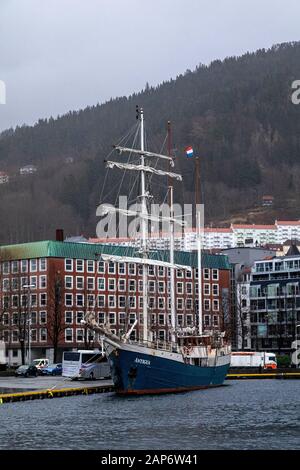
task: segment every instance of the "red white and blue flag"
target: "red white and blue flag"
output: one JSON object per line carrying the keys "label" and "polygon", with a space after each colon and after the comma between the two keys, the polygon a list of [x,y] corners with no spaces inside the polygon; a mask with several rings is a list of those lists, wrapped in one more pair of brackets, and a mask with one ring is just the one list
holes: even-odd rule
{"label": "red white and blue flag", "polygon": [[193,157],[193,148],[190,146],[188,146],[185,150],[186,156],[189,157]]}

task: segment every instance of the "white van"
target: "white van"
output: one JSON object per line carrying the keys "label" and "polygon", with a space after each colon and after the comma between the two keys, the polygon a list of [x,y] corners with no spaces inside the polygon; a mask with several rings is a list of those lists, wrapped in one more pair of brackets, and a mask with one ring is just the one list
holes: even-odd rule
{"label": "white van", "polygon": [[32,362],[33,366],[34,365],[40,370],[48,366],[49,364],[49,360],[46,358],[43,358],[39,359],[34,359]]}

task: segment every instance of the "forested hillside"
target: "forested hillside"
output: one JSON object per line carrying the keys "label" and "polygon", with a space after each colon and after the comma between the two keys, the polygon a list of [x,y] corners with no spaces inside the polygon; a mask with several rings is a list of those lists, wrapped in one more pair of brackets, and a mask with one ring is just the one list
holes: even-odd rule
{"label": "forested hillside", "polygon": [[[155,88],[147,85],[143,91],[128,97],[122,97],[53,119],[40,120],[34,127],[24,126],[3,132],[0,137],[0,170],[10,174],[10,183],[0,185],[0,215],[1,219],[0,242],[7,243],[52,238],[56,227],[63,227],[68,235],[83,234],[94,237],[96,224],[95,214],[105,173],[103,160],[115,142],[134,124],[136,104],[145,108],[149,138],[157,150],[165,135],[167,121],[171,120],[173,128],[173,145],[176,149],[177,166],[184,175],[184,188],[178,195],[187,202],[191,202],[194,173],[191,160],[185,158],[183,150],[186,145],[192,145],[201,158],[202,199],[205,203],[206,223],[217,223],[248,212],[259,205],[262,194],[271,194],[275,198],[274,209],[264,216],[269,223],[278,212],[282,218],[285,208],[287,216],[300,218],[299,204],[300,196],[300,107],[291,103],[291,83],[300,78],[300,42],[274,46],[273,48],[213,62],[208,66],[201,65],[194,71],[187,71],[182,75]],[[33,176],[19,177],[19,168],[27,164],[37,164],[38,172]]]}

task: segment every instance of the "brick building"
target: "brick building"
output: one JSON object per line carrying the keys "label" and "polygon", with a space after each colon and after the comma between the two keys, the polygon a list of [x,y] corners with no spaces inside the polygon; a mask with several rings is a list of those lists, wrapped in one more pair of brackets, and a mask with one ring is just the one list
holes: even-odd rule
{"label": "brick building", "polygon": [[[30,330],[32,359],[45,356],[53,360],[53,346],[56,334],[59,360],[63,350],[76,348],[99,347],[99,338],[86,328],[81,322],[87,312],[92,311],[100,323],[108,323],[115,334],[121,334],[137,319],[138,323],[132,334],[132,338],[138,338],[142,327],[142,308],[143,304],[141,266],[136,264],[105,262],[101,260],[101,253],[125,256],[139,256],[135,248],[87,243],[76,243],[56,241],[43,241],[17,245],[4,246],[0,248],[1,278],[0,340],[2,337],[6,343],[8,363],[16,364],[22,361],[22,347],[27,360],[28,350],[28,335]],[[202,261],[203,325],[206,330],[221,329],[228,320],[230,289],[230,266],[226,256],[202,253]],[[149,321],[154,338],[164,340],[169,336],[170,315],[170,273],[166,267],[149,266],[148,289]],[[177,323],[179,327],[191,327],[196,324],[197,298],[197,253],[175,252],[175,264],[192,266],[192,271],[176,270],[175,283]],[[157,259],[168,261],[169,253],[165,251],[156,251],[151,255]]]}

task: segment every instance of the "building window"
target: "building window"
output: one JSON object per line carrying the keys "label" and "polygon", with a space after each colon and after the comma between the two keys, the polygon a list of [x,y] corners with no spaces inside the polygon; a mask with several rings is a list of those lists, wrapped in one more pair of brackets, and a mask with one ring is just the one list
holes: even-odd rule
{"label": "building window", "polygon": [[210,269],[206,268],[204,270],[204,279],[206,280],[210,280]]}
{"label": "building window", "polygon": [[[37,307],[37,294],[31,294],[30,297],[30,306],[33,307]],[[22,295],[21,298],[22,306],[27,306],[27,295]],[[42,305],[41,303],[40,301],[40,305]],[[47,294],[42,294],[45,295]]]}
{"label": "building window", "polygon": [[119,315],[119,322],[120,326],[122,323],[122,325],[126,323],[126,313],[124,312],[120,312]]}
{"label": "building window", "polygon": [[30,284],[33,286],[30,288],[35,290],[37,287],[37,276],[30,276]]}
{"label": "building window", "polygon": [[21,272],[24,273],[28,272],[28,261],[26,260],[21,260]]}
{"label": "building window", "polygon": [[84,313],[83,311],[80,311],[76,312],[76,324],[81,324],[81,322],[84,318]]}
{"label": "building window", "polygon": [[76,294],[76,305],[79,307],[83,307],[84,305],[84,296],[81,294]]}
{"label": "building window", "polygon": [[41,258],[39,261],[39,270],[42,271],[46,271],[47,267],[47,265],[46,258]]}
{"label": "building window", "polygon": [[160,294],[164,294],[165,292],[165,282],[163,281],[159,281],[158,284],[158,291]]}
{"label": "building window", "polygon": [[113,309],[116,305],[115,304],[115,300],[116,300],[114,295],[109,295],[108,298],[108,305],[109,307],[113,307]]}
{"label": "building window", "polygon": [[190,315],[186,315],[186,322],[187,326],[192,326],[193,324],[193,315],[189,314]]}
{"label": "building window", "polygon": [[128,268],[128,275],[131,276],[135,276],[136,274],[136,264],[132,263],[129,263]]}
{"label": "building window", "polygon": [[65,276],[65,288],[68,289],[73,289],[73,277],[71,276]]}
{"label": "building window", "polygon": [[204,315],[204,326],[206,327],[210,326],[210,316],[208,315]]}
{"label": "building window", "polygon": [[113,312],[109,312],[109,324],[116,324],[116,314]]}
{"label": "building window", "polygon": [[213,302],[213,310],[215,311],[219,311],[219,300],[214,299]]}
{"label": "building window", "polygon": [[177,298],[177,309],[179,310],[183,310],[183,303],[184,299],[182,298]]}
{"label": "building window", "polygon": [[19,341],[19,339],[18,330],[13,330],[12,333],[12,342],[15,343]]}
{"label": "building window", "polygon": [[95,271],[95,262],[92,260],[87,260],[87,272],[92,273],[96,272]]}
{"label": "building window", "polygon": [[165,315],[163,314],[159,314],[158,317],[158,323],[160,326],[164,326],[165,324]]}
{"label": "building window", "polygon": [[98,307],[101,308],[105,307],[105,295],[98,295]]}
{"label": "building window", "polygon": [[213,325],[216,327],[218,327],[219,323],[219,317],[216,315],[214,315],[213,318]]}
{"label": "building window", "polygon": [[94,307],[95,305],[95,298],[94,294],[88,294],[87,297],[87,306],[90,307]]}
{"label": "building window", "polygon": [[37,342],[37,330],[35,329],[31,329],[31,341],[33,342]]}
{"label": "building window", "polygon": [[187,310],[191,310],[193,306],[193,299],[191,298],[187,298],[186,301],[186,308]]}
{"label": "building window", "polygon": [[14,273],[18,273],[19,270],[18,261],[14,261],[16,260],[12,261],[11,268],[11,272]]}
{"label": "building window", "polygon": [[148,300],[148,305],[150,309],[154,309],[155,307],[155,299],[156,301],[155,297],[149,297]]}
{"label": "building window", "polygon": [[192,294],[192,284],[191,282],[187,282],[186,285],[186,293],[188,294]]}
{"label": "building window", "polygon": [[87,280],[87,289],[90,290],[94,290],[95,288],[95,279],[92,277],[88,277]]}
{"label": "building window", "polygon": [[65,331],[65,342],[73,342],[73,330],[71,328],[67,328]]}
{"label": "building window", "polygon": [[10,263],[8,262],[3,262],[2,267],[3,265],[3,274],[9,274],[10,272]]}
{"label": "building window", "polygon": [[219,270],[217,269],[213,269],[212,272],[212,280],[219,280]]}
{"label": "building window", "polygon": [[99,324],[104,324],[106,320],[106,316],[105,312],[98,312],[98,320]]}
{"label": "building window", "polygon": [[84,289],[84,277],[80,276],[76,276],[76,289],[80,290]]}
{"label": "building window", "polygon": [[103,261],[99,261],[98,264],[98,273],[103,274],[105,273],[105,262]]}
{"label": "building window", "polygon": [[158,308],[161,309],[165,309],[165,298],[161,297],[159,297],[158,300]]}
{"label": "building window", "polygon": [[177,322],[178,326],[183,326],[184,324],[184,318],[182,314],[178,314],[177,317]]}
{"label": "building window", "polygon": [[159,266],[158,269],[158,276],[160,277],[164,277],[165,275],[165,268],[163,266]]}
{"label": "building window", "polygon": [[136,281],[134,280],[129,280],[129,291],[131,292],[135,292],[136,290]]}
{"label": "building window", "polygon": [[98,290],[103,291],[105,290],[105,278],[98,278]]}
{"label": "building window", "polygon": [[210,300],[208,299],[204,299],[204,310],[206,311],[210,311]]}
{"label": "building window", "polygon": [[46,306],[47,304],[47,294],[45,293],[41,293],[40,296],[40,306]]}
{"label": "building window", "polygon": [[19,296],[17,295],[13,295],[12,298],[12,308],[18,308],[19,306]]}
{"label": "building window", "polygon": [[153,265],[149,265],[151,266],[148,266],[148,275],[153,277],[155,274],[155,270]]}
{"label": "building window", "polygon": [[45,328],[41,328],[40,331],[40,341],[42,342],[46,342],[47,340],[47,329]]}
{"label": "building window", "polygon": [[71,311],[66,311],[65,314],[65,323],[68,324],[72,324],[73,322],[73,312]]}
{"label": "building window", "polygon": [[76,341],[79,342],[83,342],[84,340],[84,330],[82,329],[76,329]]}
{"label": "building window", "polygon": [[36,272],[37,270],[37,259],[31,259],[30,262],[30,271],[32,272]]}
{"label": "building window", "polygon": [[149,292],[154,293],[155,293],[155,281],[148,281],[148,286]]}
{"label": "building window", "polygon": [[10,282],[9,278],[4,278],[2,282],[3,290],[4,291],[9,291],[10,289]]}
{"label": "building window", "polygon": [[121,292],[125,292],[126,290],[126,280],[124,279],[119,279],[118,282],[118,290]]}
{"label": "building window", "polygon": [[183,288],[183,282],[177,282],[177,294],[182,294],[184,293]]}
{"label": "building window", "polygon": [[46,311],[41,311],[39,315],[40,319],[40,324],[45,324],[47,321],[47,315]]}
{"label": "building window", "polygon": [[43,275],[39,276],[39,285],[40,289],[45,289],[47,286],[47,277],[46,275]]}
{"label": "building window", "polygon": [[135,310],[136,306],[136,297],[134,296],[129,296],[128,299],[129,303],[129,307],[132,308],[134,308]]}
{"label": "building window", "polygon": [[108,267],[108,273],[111,274],[115,274],[115,263],[113,262],[109,262]]}
{"label": "building window", "polygon": [[69,306],[72,307],[73,305],[73,294],[65,294],[65,306]]}
{"label": "building window", "polygon": [[108,281],[108,290],[111,291],[115,292],[116,288],[116,280],[113,278],[109,278]]}
{"label": "building window", "polygon": [[73,260],[71,259],[65,259],[65,271],[68,272],[72,272],[73,270]]}
{"label": "building window", "polygon": [[158,337],[159,341],[165,341],[165,330],[159,330],[158,333]]}
{"label": "building window", "polygon": [[176,273],[177,278],[182,278],[184,277],[183,272],[183,270],[182,269],[178,269],[177,268]]}
{"label": "building window", "polygon": [[219,296],[219,285],[217,284],[213,284],[212,286],[213,296]]}
{"label": "building window", "polygon": [[84,260],[80,259],[77,259],[76,262],[76,271],[78,272],[82,272],[83,274],[84,270]]}
{"label": "building window", "polygon": [[118,273],[121,275],[125,275],[126,273],[126,264],[124,263],[119,263],[118,268]]}
{"label": "building window", "polygon": [[118,298],[118,302],[119,308],[126,308],[126,297],[124,296],[119,296]]}
{"label": "building window", "polygon": [[210,293],[210,284],[208,283],[204,283],[204,295],[208,295],[209,297]]}

